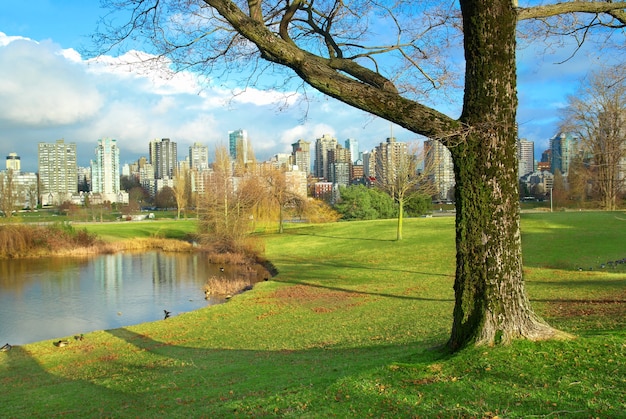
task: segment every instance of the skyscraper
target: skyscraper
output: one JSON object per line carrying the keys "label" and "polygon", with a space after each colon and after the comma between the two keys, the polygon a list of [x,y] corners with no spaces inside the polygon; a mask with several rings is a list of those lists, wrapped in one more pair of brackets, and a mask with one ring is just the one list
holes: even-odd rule
{"label": "skyscraper", "polygon": [[172,179],[178,164],[177,157],[177,143],[172,141],[168,138],[164,138],[160,139],[156,139],[150,142],[150,164],[154,167],[155,179]]}
{"label": "skyscraper", "polygon": [[550,170],[554,175],[558,169],[562,175],[566,176],[569,170],[569,166],[572,158],[575,155],[578,141],[577,137],[570,133],[559,133],[550,139],[550,145],[551,155]]}
{"label": "skyscraper", "polygon": [[521,177],[525,175],[534,171],[534,142],[524,139],[518,139],[517,145],[518,163],[518,177]]}
{"label": "skyscraper", "polygon": [[328,151],[336,148],[337,144],[337,140],[328,134],[324,134],[321,138],[316,139],[315,150],[314,173],[315,177],[328,180],[329,179],[328,156]]}
{"label": "skyscraper", "polygon": [[197,142],[196,142],[191,146],[189,148],[189,156],[190,168],[196,170],[200,171],[208,169],[209,165],[208,163],[209,157],[208,147]]}
{"label": "skyscraper", "polygon": [[113,202],[117,202],[117,196],[120,191],[119,154],[119,150],[116,139],[106,138],[98,139],[97,147],[95,149],[96,159],[91,161],[91,191],[95,193],[101,193],[105,198],[103,199]]}
{"label": "skyscraper", "polygon": [[360,160],[358,140],[351,138],[349,138],[345,140],[345,148],[349,150],[351,158],[351,163],[356,164],[357,160]]}
{"label": "skyscraper", "polygon": [[395,179],[396,173],[396,169],[401,163],[401,159],[407,154],[407,144],[403,142],[397,142],[394,137],[387,138],[385,143],[380,143],[376,148],[376,153],[375,174],[377,182],[384,184],[391,182]]}
{"label": "skyscraper", "polygon": [[329,149],[327,153],[328,155],[328,181],[336,185],[348,186],[350,182],[350,169],[352,165],[350,158],[350,153],[348,149],[340,146],[342,145],[337,144],[334,149]]}
{"label": "skyscraper", "polygon": [[38,166],[42,201],[42,205],[46,205],[59,204],[71,198],[71,195],[77,193],[78,189],[77,163],[76,144],[72,143],[66,144],[62,138],[54,143],[39,143],[38,148]]}
{"label": "skyscraper", "polygon": [[424,167],[425,175],[430,177],[434,183],[438,192],[438,199],[443,200],[447,200],[452,199],[451,193],[455,184],[453,163],[450,151],[440,141],[434,140],[428,140],[424,142],[424,150],[425,156]]}
{"label": "skyscraper", "polygon": [[247,131],[242,129],[240,129],[233,131],[229,131],[229,153],[232,159],[239,164],[246,164],[252,162],[253,158]]}
{"label": "skyscraper", "polygon": [[292,144],[292,151],[293,163],[297,166],[300,171],[304,172],[308,176],[311,172],[311,163],[310,142],[304,141],[303,139],[299,139],[297,142]]}

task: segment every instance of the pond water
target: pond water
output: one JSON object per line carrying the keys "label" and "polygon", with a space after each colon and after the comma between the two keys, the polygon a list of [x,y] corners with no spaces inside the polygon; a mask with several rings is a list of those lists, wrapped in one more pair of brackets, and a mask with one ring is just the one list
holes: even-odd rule
{"label": "pond water", "polygon": [[123,253],[85,258],[55,258],[8,260],[0,260],[0,346],[8,343],[17,345],[38,341],[65,337],[96,330],[103,330],[163,319],[165,310],[170,311],[172,316],[222,302],[219,298],[205,299],[203,287],[209,277],[219,277],[228,280],[241,275],[240,268],[226,266],[222,267],[209,263],[205,254],[146,252],[142,253]]}

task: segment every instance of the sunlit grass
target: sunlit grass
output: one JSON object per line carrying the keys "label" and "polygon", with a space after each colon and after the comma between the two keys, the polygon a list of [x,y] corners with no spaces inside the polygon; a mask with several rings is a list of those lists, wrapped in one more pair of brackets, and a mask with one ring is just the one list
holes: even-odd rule
{"label": "sunlit grass", "polygon": [[[522,220],[525,277],[532,305],[550,323],[579,337],[569,341],[533,343],[521,341],[509,346],[470,348],[452,356],[439,349],[448,337],[452,320],[454,260],[454,218],[406,219],[404,241],[395,241],[395,220],[303,226],[290,225],[285,234],[264,235],[266,256],[278,269],[279,275],[222,305],[172,317],[166,320],[87,334],[64,348],[55,347],[51,341],[37,342],[0,354],[0,380],[4,386],[0,402],[8,417],[419,417],[489,418],[568,417],[620,417],[626,409],[626,345],[626,275],[619,271],[577,271],[582,254],[593,258],[626,253],[624,237],[626,226],[609,213],[525,215]],[[141,227],[134,231],[145,237],[154,237]],[[560,227],[546,228],[546,221]]]}

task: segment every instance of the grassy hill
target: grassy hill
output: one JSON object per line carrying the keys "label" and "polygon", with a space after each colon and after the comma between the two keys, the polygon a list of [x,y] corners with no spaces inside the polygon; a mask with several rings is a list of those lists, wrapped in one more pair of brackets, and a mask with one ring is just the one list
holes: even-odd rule
{"label": "grassy hill", "polygon": [[528,418],[620,417],[626,410],[626,264],[606,266],[606,262],[626,258],[626,216],[622,213],[583,213],[526,214],[522,221],[525,275],[533,307],[553,325],[577,335],[575,340],[543,343],[517,342],[511,346],[470,348],[452,356],[439,349],[447,339],[452,320],[454,260],[454,220],[450,218],[406,219],[403,241],[395,241],[395,220],[290,226],[285,234],[264,236],[267,258],[277,266],[280,275],[223,304],[157,322],[88,334],[60,349],[48,341],[18,347],[0,354],[1,416],[12,417],[357,417]]}

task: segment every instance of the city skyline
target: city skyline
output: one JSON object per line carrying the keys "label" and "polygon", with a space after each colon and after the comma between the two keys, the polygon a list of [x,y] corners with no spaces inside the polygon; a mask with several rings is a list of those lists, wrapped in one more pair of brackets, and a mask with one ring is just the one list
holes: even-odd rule
{"label": "city skyline", "polygon": [[[299,139],[311,141],[327,133],[342,142],[350,137],[358,140],[361,150],[371,150],[387,137],[396,137],[400,141],[411,142],[423,139],[399,127],[311,91],[304,102],[299,101],[305,97],[297,90],[282,93],[269,89],[241,88],[229,80],[203,80],[191,72],[174,73],[168,68],[148,69],[126,64],[132,53],[121,56],[107,55],[95,61],[85,51],[90,49],[89,35],[94,32],[99,18],[105,12],[97,8],[97,2],[54,2],[41,0],[34,3],[8,2],[0,3],[0,76],[6,88],[0,90],[0,156],[15,152],[22,157],[23,171],[36,171],[35,151],[39,142],[52,142],[60,139],[77,144],[79,165],[86,166],[91,156],[91,144],[103,137],[116,138],[121,152],[121,164],[132,162],[145,154],[144,143],[154,138],[172,138],[183,150],[197,141],[210,147],[228,144],[227,131],[247,126],[257,159],[264,160],[275,154],[290,152],[292,144]],[[574,93],[580,80],[590,67],[583,47],[573,58],[567,59],[573,50],[566,43],[551,56],[542,55],[543,46],[523,48],[518,52],[519,136],[535,142],[537,155],[548,148],[550,139],[558,130],[558,115],[568,95]],[[460,115],[460,94],[445,97],[435,94],[425,102],[437,103],[440,110],[452,116]],[[134,55],[149,56],[145,51],[135,51]]]}

